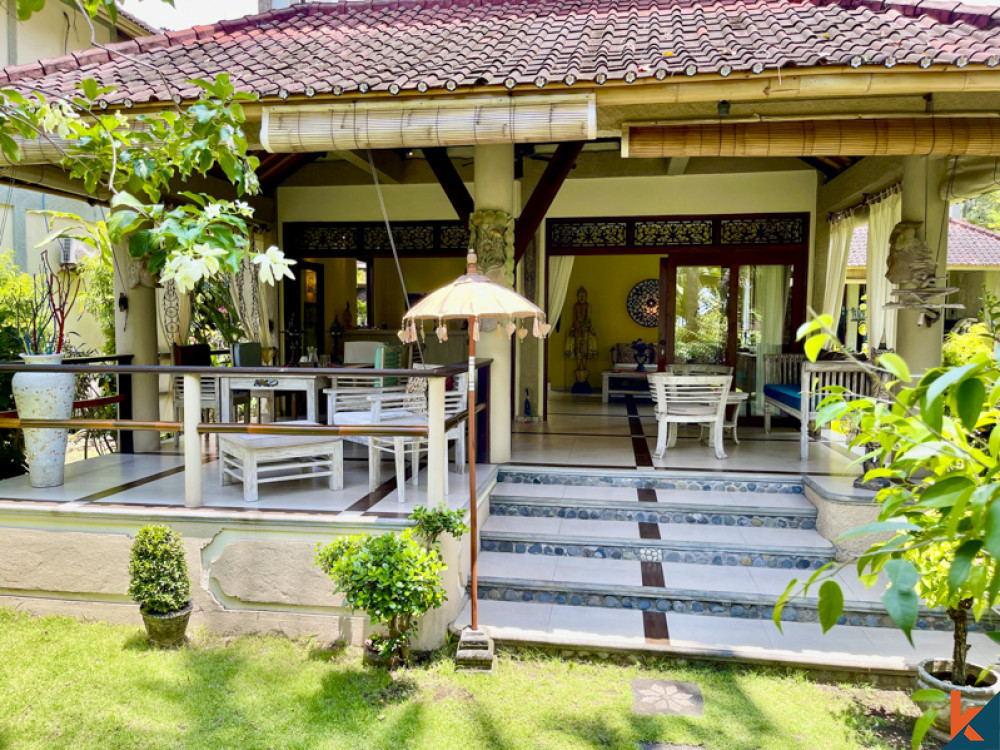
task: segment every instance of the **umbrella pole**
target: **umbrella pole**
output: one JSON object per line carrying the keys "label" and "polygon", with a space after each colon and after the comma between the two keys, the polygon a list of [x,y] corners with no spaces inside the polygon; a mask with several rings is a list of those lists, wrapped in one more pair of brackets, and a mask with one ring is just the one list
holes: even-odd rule
{"label": "umbrella pole", "polygon": [[477,511],[476,458],[476,420],[475,387],[476,369],[475,365],[476,349],[476,342],[473,336],[475,319],[470,317],[468,330],[469,340],[468,409],[467,427],[468,431],[468,451],[470,494],[470,521],[471,533],[470,537],[471,557],[471,626],[473,630],[478,630],[478,604],[477,543],[478,532]]}

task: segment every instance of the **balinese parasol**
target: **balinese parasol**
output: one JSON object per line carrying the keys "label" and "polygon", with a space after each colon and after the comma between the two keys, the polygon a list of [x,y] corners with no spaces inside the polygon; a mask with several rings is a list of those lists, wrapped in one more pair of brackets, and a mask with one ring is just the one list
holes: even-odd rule
{"label": "balinese parasol", "polygon": [[478,272],[476,254],[470,250],[468,261],[468,272],[448,285],[429,294],[412,307],[403,317],[403,329],[400,337],[404,343],[416,342],[419,336],[418,321],[432,320],[436,323],[435,332],[441,341],[447,340],[447,319],[463,319],[468,321],[469,329],[468,345],[469,355],[468,396],[468,450],[470,493],[471,560],[471,624],[473,630],[478,630],[477,553],[477,493],[475,469],[476,446],[475,413],[475,367],[476,345],[480,335],[480,321],[486,319],[501,322],[508,336],[516,334],[523,340],[528,332],[524,325],[526,321],[532,320],[532,334],[540,339],[549,333],[550,326],[544,322],[545,314],[539,307],[507,287],[497,283]]}

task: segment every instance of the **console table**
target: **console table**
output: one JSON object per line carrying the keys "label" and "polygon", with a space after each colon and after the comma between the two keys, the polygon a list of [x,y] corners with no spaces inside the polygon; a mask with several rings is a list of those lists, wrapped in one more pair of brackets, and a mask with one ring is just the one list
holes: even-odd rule
{"label": "console table", "polygon": [[602,374],[602,403],[608,403],[610,395],[631,395],[637,397],[652,398],[647,385],[647,372],[605,370]]}

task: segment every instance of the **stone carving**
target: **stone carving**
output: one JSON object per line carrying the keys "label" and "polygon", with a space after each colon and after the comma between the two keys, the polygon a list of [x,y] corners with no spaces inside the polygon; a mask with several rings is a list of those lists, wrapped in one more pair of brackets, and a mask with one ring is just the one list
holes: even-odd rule
{"label": "stone carving", "polygon": [[917,233],[922,223],[905,221],[896,225],[890,236],[890,246],[887,264],[886,278],[892,283],[898,285],[916,284],[924,285],[936,278],[936,262],[930,249]]}
{"label": "stone carving", "polygon": [[588,298],[587,290],[582,285],[577,292],[577,301],[574,305],[570,329],[567,333],[565,348],[565,357],[576,361],[575,374],[576,381],[571,388],[573,393],[591,393],[592,389],[588,382],[589,374],[588,359],[598,357],[598,349],[597,338],[592,325],[591,316],[591,308]]}
{"label": "stone carving", "polygon": [[922,222],[903,221],[896,225],[890,236],[890,245],[885,278],[898,287],[889,291],[895,301],[886,305],[884,309],[911,309],[919,312],[918,325],[929,326],[939,319],[943,309],[964,309],[964,305],[945,303],[944,298],[960,290],[956,287],[944,287],[945,278],[937,276],[937,264],[933,253],[919,234]]}
{"label": "stone carving", "polygon": [[476,253],[480,271],[492,280],[513,289],[514,279],[514,218],[505,212],[497,210],[481,210],[474,213],[470,219],[470,246]]}

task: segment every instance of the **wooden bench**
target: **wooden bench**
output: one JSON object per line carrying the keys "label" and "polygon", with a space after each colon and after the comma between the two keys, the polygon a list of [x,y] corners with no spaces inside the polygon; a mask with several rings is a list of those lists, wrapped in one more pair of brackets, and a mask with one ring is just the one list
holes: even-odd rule
{"label": "wooden bench", "polygon": [[802,354],[764,354],[764,424],[766,434],[771,430],[771,409],[776,409],[798,419],[800,423],[800,447],[802,460],[808,459],[810,425],[815,421],[817,405],[831,393],[826,389],[830,386],[841,386],[856,397],[872,396],[872,382],[867,372],[855,363],[842,360],[811,362]]}
{"label": "wooden bench", "polygon": [[[220,477],[222,486],[229,486],[235,481],[243,482],[244,502],[257,502],[259,484],[274,482],[329,477],[329,490],[342,490],[344,485],[343,458],[343,443],[341,438],[333,436],[221,434],[219,438],[221,468]],[[306,421],[294,421],[281,424],[293,425],[320,426],[315,423]]]}

